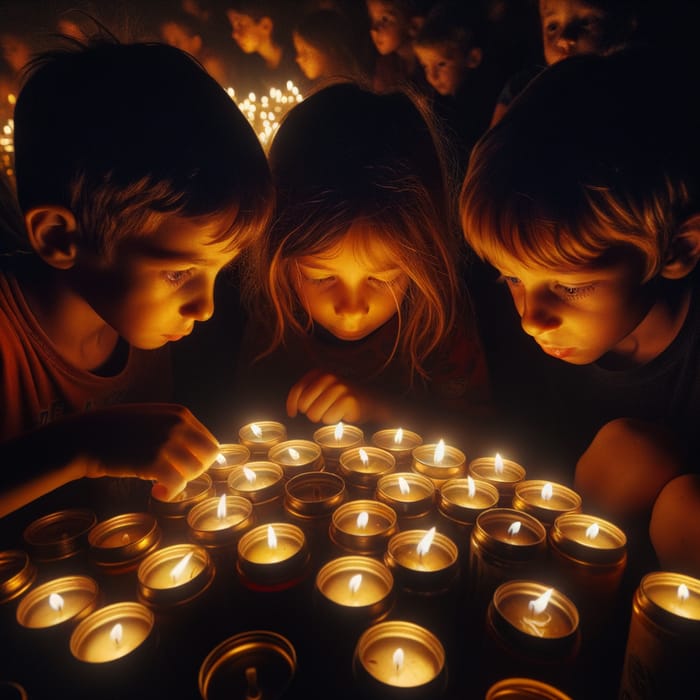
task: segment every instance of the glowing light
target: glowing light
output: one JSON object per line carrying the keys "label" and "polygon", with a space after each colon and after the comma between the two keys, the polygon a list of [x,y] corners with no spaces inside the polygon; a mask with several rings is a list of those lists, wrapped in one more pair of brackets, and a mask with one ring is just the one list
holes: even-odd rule
{"label": "glowing light", "polygon": [[585,535],[587,539],[594,540],[598,536],[600,529],[597,523],[593,522],[586,530]]}
{"label": "glowing light", "polygon": [[468,490],[468,494],[469,498],[473,498],[475,496],[476,490],[475,482],[471,476],[467,476]]}
{"label": "glowing light", "polygon": [[250,427],[255,437],[259,439],[262,437],[263,433],[262,429],[260,427],[257,423],[252,423]]}
{"label": "glowing light", "polygon": [[215,460],[219,465],[225,466],[227,463],[226,457],[221,453],[220,453],[216,456]]}
{"label": "glowing light", "polygon": [[267,531],[267,541],[269,549],[277,549],[277,537],[275,532],[272,526],[268,526]]}
{"label": "glowing light", "polygon": [[336,440],[336,441],[340,441],[342,439],[344,432],[344,426],[342,422],[339,422],[336,426],[334,432],[334,436]]}
{"label": "glowing light", "polygon": [[358,528],[363,529],[367,526],[369,518],[367,511],[361,511],[357,517],[356,523]]}
{"label": "glowing light", "polygon": [[436,464],[440,464],[444,458],[445,450],[445,445],[444,440],[441,439],[437,444],[434,453],[433,459]]}
{"label": "glowing light", "polygon": [[410,492],[410,488],[409,484],[404,477],[400,476],[399,475],[398,480],[399,490],[402,495],[408,495]]}
{"label": "glowing light", "polygon": [[522,526],[521,521],[514,521],[508,528],[507,533],[508,531],[508,535],[513,536],[517,535],[520,531]]}
{"label": "glowing light", "polygon": [[360,448],[359,451],[360,461],[361,459],[362,464],[366,466],[369,462],[369,458],[366,452],[363,448]]}
{"label": "glowing light", "polygon": [[543,486],[541,492],[541,496],[542,500],[547,501],[551,501],[553,494],[553,488],[551,483],[547,482]]}
{"label": "glowing light", "polygon": [[171,571],[170,575],[173,582],[176,583],[183,573],[187,565],[191,559],[193,554],[194,553],[190,552],[184,556],[177,565],[175,565]]}
{"label": "glowing light", "polygon": [[494,472],[497,474],[503,474],[504,470],[504,464],[503,459],[499,453],[496,453],[494,460]]}
{"label": "glowing light", "polygon": [[110,632],[110,639],[114,642],[115,646],[119,646],[123,639],[123,627],[121,623],[116,623],[112,628]]}
{"label": "glowing light", "polygon": [[435,535],[436,530],[435,526],[430,529],[426,533],[420,541],[417,546],[417,554],[421,557],[429,552],[431,546]]}
{"label": "glowing light", "polygon": [[533,600],[528,603],[528,608],[536,614],[541,614],[545,611],[550,599],[553,592],[553,588],[549,588],[539,597]]}
{"label": "glowing light", "polygon": [[403,439],[403,430],[400,426],[396,431],[394,438],[394,443],[398,445],[402,443]]}
{"label": "glowing light", "polygon": [[684,584],[679,584],[677,591],[677,596],[679,601],[684,601],[689,599],[690,593],[688,587]]}
{"label": "glowing light", "polygon": [[405,656],[403,649],[399,647],[394,652],[392,658],[393,663],[396,673],[400,673],[403,668],[404,664]]}
{"label": "glowing light", "polygon": [[294,448],[290,447],[288,450],[288,452],[291,458],[292,459],[296,461],[300,459],[300,455],[299,451]]}
{"label": "glowing light", "polygon": [[256,472],[248,467],[243,465],[243,472],[246,479],[250,484],[254,484],[257,478]]}
{"label": "glowing light", "polygon": [[63,597],[59,594],[54,592],[50,594],[48,602],[51,609],[57,612],[62,612],[64,605],[64,601]]}
{"label": "glowing light", "polygon": [[227,513],[227,509],[226,494],[222,494],[218,501],[217,508],[217,518],[222,520],[226,517]]}
{"label": "glowing light", "polygon": [[352,576],[349,581],[349,589],[352,594],[356,594],[359,589],[362,582],[362,574],[359,573]]}

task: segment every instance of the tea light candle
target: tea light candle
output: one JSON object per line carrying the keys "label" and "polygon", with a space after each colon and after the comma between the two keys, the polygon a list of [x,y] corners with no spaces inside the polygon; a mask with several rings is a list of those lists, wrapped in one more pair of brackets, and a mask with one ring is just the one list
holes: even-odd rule
{"label": "tea light candle", "polygon": [[308,440],[296,439],[298,440],[287,440],[276,445],[269,450],[268,459],[277,464],[283,469],[285,480],[302,473],[312,471],[323,471],[324,465],[320,445]]}
{"label": "tea light candle", "polygon": [[140,560],[159,545],[161,538],[161,532],[155,517],[148,513],[129,513],[110,518],[95,525],[88,535],[91,558],[102,570],[115,572],[128,571],[136,568]]}
{"label": "tea light candle", "polygon": [[70,650],[74,657],[80,661],[93,664],[103,664],[110,663],[132,654],[146,643],[152,635],[154,624],[154,614],[144,605],[134,602],[119,602],[104,607],[92,613],[78,624],[70,637]]}
{"label": "tea light candle", "polygon": [[239,437],[240,443],[247,447],[250,451],[252,456],[258,458],[262,457],[266,458],[270,448],[287,439],[287,432],[286,428],[282,423],[275,421],[255,421],[242,426],[239,430]]}
{"label": "tea light candle", "polygon": [[697,662],[700,657],[700,580],[683,574],[667,572],[652,572],[643,577],[634,595],[619,696],[638,700],[654,696],[662,688],[664,697],[674,698],[687,697],[689,689],[697,687]]}
{"label": "tea light candle", "polygon": [[23,537],[32,556],[37,561],[53,561],[68,558],[87,548],[87,535],[97,521],[96,513],[88,509],[66,509],[42,517],[34,521],[24,530]]}
{"label": "tea light candle", "polygon": [[228,487],[231,494],[248,498],[254,505],[266,502],[281,496],[283,487],[283,471],[281,467],[273,462],[263,461],[255,461],[235,468],[230,475],[228,481]]}
{"label": "tea light candle", "polygon": [[241,537],[238,544],[238,557],[237,568],[242,580],[248,587],[263,590],[279,590],[295,585],[306,573],[309,557],[306,541],[303,531],[295,525],[286,523],[275,523],[256,527]]}
{"label": "tea light candle", "polygon": [[432,479],[437,487],[448,479],[459,477],[463,475],[466,468],[466,456],[461,450],[445,444],[442,439],[437,444],[422,445],[413,449],[413,470]]}
{"label": "tea light candle", "polygon": [[283,697],[294,677],[297,665],[296,651],[290,641],[275,632],[267,631],[252,631],[238,634],[225,640],[209,653],[200,667],[199,676],[199,691],[203,700],[231,700],[235,698],[246,699],[274,700]]}
{"label": "tea light candle", "polygon": [[390,452],[395,457],[397,469],[403,470],[410,469],[412,463],[413,457],[412,453],[413,449],[423,444],[423,440],[420,435],[412,431],[400,427],[395,429],[385,429],[375,432],[371,438],[371,443],[375,446]]}
{"label": "tea light candle", "polygon": [[511,507],[515,486],[525,479],[526,472],[523,466],[516,462],[509,459],[505,459],[497,452],[494,457],[480,457],[470,462],[468,469],[469,474],[474,478],[486,481],[494,485],[498,490],[500,495],[499,502],[499,507]]}
{"label": "tea light candle", "polygon": [[499,493],[495,486],[487,482],[468,477],[466,478],[451,479],[444,483],[440,489],[438,506],[441,512],[457,522],[464,523],[473,523],[478,515],[485,510],[496,506],[499,499]]}
{"label": "tea light candle", "polygon": [[515,491],[513,499],[513,509],[527,512],[535,517],[548,528],[558,516],[570,512],[581,512],[581,497],[574,491],[563,485],[543,480],[529,480],[518,483],[515,487]]}
{"label": "tea light candle", "polygon": [[313,435],[313,441],[319,445],[321,449],[326,463],[326,467],[335,469],[338,466],[340,454],[345,450],[361,446],[364,442],[364,434],[361,428],[351,425],[344,424],[341,422],[335,425],[324,426],[316,430]]}
{"label": "tea light candle", "polygon": [[332,560],[324,565],[319,571],[316,578],[315,589],[323,611],[337,616],[341,616],[352,622],[377,622],[389,613],[393,600],[392,592],[393,586],[393,578],[389,569],[377,560],[360,556],[347,556]]}
{"label": "tea light candle", "polygon": [[446,685],[446,668],[444,648],[436,636],[426,629],[413,623],[398,620],[377,623],[365,631],[358,640],[353,659],[353,667],[357,681],[364,692],[383,697],[401,697],[422,698],[438,698],[444,690]]}
{"label": "tea light candle", "polygon": [[37,573],[36,567],[32,564],[27,553],[20,550],[2,550],[0,554],[0,605],[4,605],[24,594],[36,579]]}
{"label": "tea light candle", "polygon": [[96,609],[99,590],[97,582],[86,576],[67,576],[51,580],[31,590],[19,603],[16,614],[17,622],[25,628],[38,629],[70,625],[78,621]]}
{"label": "tea light candle", "polygon": [[150,510],[160,518],[162,523],[173,526],[186,523],[186,515],[192,507],[211,497],[216,496],[211,476],[206,472],[187,483],[184,489],[171,501],[166,501],[155,496],[152,491],[150,498]]}
{"label": "tea light candle", "polygon": [[139,600],[155,609],[185,604],[199,597],[211,585],[214,575],[214,570],[210,557],[205,549],[196,545],[176,544],[153,552],[142,561],[137,571]]}
{"label": "tea light candle", "polygon": [[392,507],[399,517],[417,518],[429,513],[435,504],[436,490],[432,480],[425,476],[409,472],[395,472],[378,479],[375,495],[378,500]]}
{"label": "tea light candle", "polygon": [[245,445],[234,443],[221,444],[219,454],[207,471],[217,491],[225,488],[230,474],[233,469],[250,461],[250,450]]}
{"label": "tea light candle", "polygon": [[374,490],[379,478],[395,470],[396,462],[394,456],[389,452],[380,448],[368,446],[362,446],[342,451],[339,458],[339,474],[345,479],[347,483],[361,490]]}
{"label": "tea light candle", "polygon": [[389,540],[385,557],[385,561],[399,585],[408,590],[427,592],[440,592],[452,585],[458,575],[458,551],[454,542],[433,527],[429,530],[409,530],[397,533]]}
{"label": "tea light candle", "polygon": [[395,512],[390,506],[373,500],[359,499],[343,504],[333,512],[329,532],[329,536],[334,543],[344,549],[354,553],[367,555],[384,553],[388,539],[397,532],[397,517]]}
{"label": "tea light candle", "polygon": [[215,548],[236,542],[242,532],[249,528],[253,522],[253,505],[249,499],[238,496],[229,496],[222,494],[221,496],[208,499],[194,507],[188,514],[187,519],[192,540],[203,546]]}

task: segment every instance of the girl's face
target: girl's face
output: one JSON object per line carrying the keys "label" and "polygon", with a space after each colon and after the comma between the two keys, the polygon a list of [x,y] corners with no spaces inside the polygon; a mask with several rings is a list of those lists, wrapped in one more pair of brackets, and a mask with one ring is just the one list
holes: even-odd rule
{"label": "girl's face", "polygon": [[371,37],[379,54],[386,55],[393,53],[410,40],[410,28],[407,19],[399,15],[391,3],[384,2],[380,0],[367,0],[367,5],[370,22],[370,31]]}
{"label": "girl's face", "polygon": [[354,223],[340,241],[323,254],[296,258],[295,288],[302,303],[313,320],[341,340],[352,341],[363,339],[382,326],[397,313],[409,283],[408,276],[396,264],[390,251],[386,246],[369,236],[365,225]]}
{"label": "girl's face", "polygon": [[327,74],[327,62],[323,53],[303,39],[298,33],[293,32],[293,40],[296,52],[296,62],[308,80],[315,80]]}
{"label": "girl's face", "polygon": [[459,52],[448,47],[426,46],[416,46],[414,50],[418,59],[424,70],[426,79],[438,94],[455,96],[459,88],[471,67],[466,57],[462,56]]}

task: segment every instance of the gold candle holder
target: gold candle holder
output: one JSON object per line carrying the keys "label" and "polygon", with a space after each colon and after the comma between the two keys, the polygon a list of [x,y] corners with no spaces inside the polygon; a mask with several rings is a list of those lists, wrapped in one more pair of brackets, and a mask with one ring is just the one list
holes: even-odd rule
{"label": "gold candle holder", "polygon": [[288,523],[274,523],[256,527],[241,537],[238,544],[237,570],[244,585],[254,590],[270,591],[287,589],[299,583],[307,575],[310,558],[304,533],[300,528]]}
{"label": "gold candle holder", "polygon": [[299,474],[312,471],[323,471],[325,466],[321,449],[318,444],[309,440],[297,439],[295,440],[287,440],[276,445],[269,450],[268,457],[269,461],[276,463],[283,469],[285,479],[287,480]]}
{"label": "gold candle holder", "polygon": [[427,476],[433,480],[437,488],[449,479],[460,477],[464,475],[466,468],[466,456],[462,451],[455,447],[447,445],[442,440],[435,444],[425,444],[415,448],[412,453],[413,457],[412,469],[416,472]]}
{"label": "gold candle holder", "polygon": [[318,572],[315,583],[316,600],[323,616],[328,615],[334,620],[354,626],[372,624],[385,618],[391,610],[393,603],[393,578],[389,569],[377,560],[361,556],[344,556],[327,562]]}
{"label": "gold candle holder", "polygon": [[375,495],[377,500],[393,508],[398,516],[400,525],[405,528],[411,523],[417,523],[433,514],[436,498],[436,489],[432,480],[425,476],[411,472],[395,472],[378,479]]}
{"label": "gold candle holder", "polygon": [[203,700],[231,700],[235,698],[282,698],[292,684],[297,669],[297,658],[295,649],[289,640],[273,631],[256,630],[238,634],[223,641],[209,653],[200,667],[198,679],[199,691]]}
{"label": "gold candle holder", "polygon": [[295,476],[285,484],[285,510],[288,516],[303,524],[311,524],[329,520],[333,512],[345,499],[346,493],[344,480],[336,474],[325,472],[310,472]]}
{"label": "gold candle holder", "polygon": [[19,550],[2,550],[0,554],[0,609],[5,613],[6,607],[26,592],[37,578],[37,571],[26,552]]}
{"label": "gold candle holder", "polygon": [[581,511],[582,498],[573,490],[563,485],[543,480],[527,480],[516,484],[513,499],[513,508],[530,514],[542,522],[548,529],[556,518],[565,513],[577,513]]}
{"label": "gold candle holder", "polygon": [[88,533],[98,520],[95,513],[88,509],[66,509],[49,514],[34,521],[24,530],[23,537],[32,558],[37,562],[48,563],[66,561],[86,551],[88,542]]}
{"label": "gold candle holder", "polygon": [[412,453],[413,449],[423,444],[423,439],[419,434],[412,431],[401,428],[394,429],[384,429],[376,432],[372,435],[371,440],[372,445],[390,452],[394,457],[396,461],[396,468],[402,471],[410,469],[413,461],[413,457]]}
{"label": "gold candle holder", "polygon": [[345,450],[361,446],[364,442],[364,434],[361,428],[351,425],[340,423],[334,425],[322,426],[313,433],[313,441],[319,445],[322,451],[327,470],[334,470],[338,469],[340,454]]}
{"label": "gold candle holder", "polygon": [[186,517],[191,508],[207,499],[216,495],[211,476],[206,472],[187,483],[185,487],[173,500],[169,501],[158,498],[151,493],[149,504],[149,510],[156,515],[164,530],[172,538],[182,535],[187,536],[187,526]]}
{"label": "gold candle holder", "polygon": [[249,499],[239,496],[230,496],[223,495],[208,499],[193,507],[187,517],[191,540],[203,547],[215,550],[235,545],[243,532],[253,525],[254,520],[253,505]]}
{"label": "gold candle holder", "polygon": [[367,629],[358,639],[353,658],[353,668],[356,681],[361,697],[384,698],[411,698],[415,700],[434,700],[444,694],[447,683],[447,671],[444,648],[437,637],[425,628],[410,622],[396,620],[380,622]]}
{"label": "gold candle holder", "polygon": [[652,572],[642,578],[633,598],[632,613],[626,647],[619,697],[637,700],[654,697],[682,698],[697,687],[697,663],[700,656],[700,580],[679,573],[663,572]]}
{"label": "gold candle holder", "polygon": [[358,495],[371,495],[374,491],[379,478],[394,471],[396,466],[395,457],[389,452],[380,448],[368,446],[361,446],[343,451],[340,455],[338,472],[343,478],[348,486],[353,488]]}
{"label": "gold candle holder", "polygon": [[551,685],[531,678],[509,678],[498,681],[488,689],[485,700],[571,700],[570,697]]}
{"label": "gold candle holder", "polygon": [[333,512],[329,532],[330,540],[344,551],[362,555],[380,555],[385,551],[388,541],[397,531],[397,517],[394,509],[383,503],[368,499],[364,500],[360,499],[348,502],[340,506]]}
{"label": "gold candle holder", "polygon": [[228,478],[233,469],[249,462],[251,455],[249,448],[244,445],[236,443],[220,444],[220,452],[217,458],[212,464],[207,471],[212,480],[215,489],[218,495],[226,491]]}
{"label": "gold candle holder", "polygon": [[474,478],[489,482],[499,490],[499,507],[512,507],[512,501],[516,485],[525,479],[526,472],[523,466],[512,460],[502,458],[498,453],[493,457],[481,457],[473,460],[469,463],[468,472]]}
{"label": "gold candle holder", "polygon": [[250,450],[251,456],[255,459],[266,459],[270,448],[287,439],[287,430],[283,423],[269,420],[251,422],[244,425],[239,429],[239,442]]}
{"label": "gold candle holder", "polygon": [[247,498],[252,502],[256,519],[260,522],[272,519],[277,516],[282,497],[284,485],[283,471],[281,467],[273,462],[267,461],[254,461],[235,468],[229,476],[228,485],[229,494]]}

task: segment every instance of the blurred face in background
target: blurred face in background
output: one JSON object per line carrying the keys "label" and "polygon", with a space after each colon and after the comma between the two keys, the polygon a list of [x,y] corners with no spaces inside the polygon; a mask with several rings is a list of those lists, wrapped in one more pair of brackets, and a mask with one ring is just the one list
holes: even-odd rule
{"label": "blurred face in background", "polygon": [[326,57],[323,52],[313,46],[306,41],[295,31],[293,34],[293,41],[296,53],[296,62],[308,80],[315,80],[321,77],[328,75],[328,69]]}
{"label": "blurred face in background", "polygon": [[408,19],[397,12],[396,8],[390,3],[379,0],[367,0],[367,6],[370,22],[370,34],[377,50],[382,55],[387,55],[393,53],[410,40],[410,25]]}

